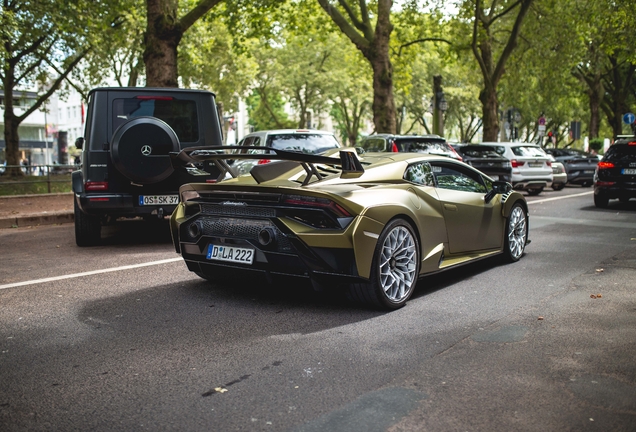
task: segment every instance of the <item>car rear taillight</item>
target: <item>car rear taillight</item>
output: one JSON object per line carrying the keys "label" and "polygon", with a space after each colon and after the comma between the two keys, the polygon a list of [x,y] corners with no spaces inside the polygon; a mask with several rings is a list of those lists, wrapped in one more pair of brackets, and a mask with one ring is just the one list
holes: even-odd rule
{"label": "car rear taillight", "polygon": [[631,146],[636,146],[636,141],[632,141],[628,142],[628,145]]}
{"label": "car rear taillight", "polygon": [[271,160],[267,159],[260,159],[259,161],[258,159],[257,165],[261,165],[266,164],[271,162]]}
{"label": "car rear taillight", "polygon": [[107,191],[108,189],[108,182],[98,182],[89,181],[85,182],[84,187],[85,191]]}
{"label": "car rear taillight", "polygon": [[514,159],[510,161],[512,168],[518,168],[526,164],[525,163],[524,161],[519,161]]}
{"label": "car rear taillight", "polygon": [[398,148],[395,142],[396,141],[392,141],[391,153],[392,152],[397,152],[395,153],[399,152]]}
{"label": "car rear taillight", "polygon": [[608,169],[613,168],[616,166],[611,162],[604,162],[602,161],[598,163],[598,168],[601,169]]}
{"label": "car rear taillight", "polygon": [[282,203],[286,207],[282,210],[286,217],[319,229],[345,229],[351,222],[354,218],[348,211],[338,204],[330,199],[309,196],[289,195],[283,198]]}
{"label": "car rear taillight", "polygon": [[350,217],[351,215],[348,211],[338,204],[328,199],[323,198],[319,198],[308,196],[290,195],[283,199],[283,203],[290,205],[310,207],[330,210],[339,217]]}
{"label": "car rear taillight", "polygon": [[547,166],[550,167],[552,166],[552,162],[550,161],[546,161]]}

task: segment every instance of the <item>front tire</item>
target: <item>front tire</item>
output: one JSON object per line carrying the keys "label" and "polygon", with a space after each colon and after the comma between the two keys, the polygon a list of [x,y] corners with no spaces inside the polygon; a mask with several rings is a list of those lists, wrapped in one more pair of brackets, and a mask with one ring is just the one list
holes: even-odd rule
{"label": "front tire", "polygon": [[528,233],[528,217],[527,212],[523,205],[515,203],[512,208],[506,224],[504,247],[504,257],[506,262],[515,262],[520,259],[524,252],[527,241]]}
{"label": "front tire", "polygon": [[395,219],[386,225],[379,238],[374,252],[369,283],[362,283],[352,284],[350,288],[350,298],[366,303],[385,310],[394,310],[404,306],[413,293],[419,273],[420,256],[419,251],[419,243],[413,229],[409,223],[402,219]]}
{"label": "front tire", "polygon": [[93,246],[99,244],[101,239],[101,223],[99,217],[86,214],[80,209],[76,199],[74,201],[74,215],[75,237],[77,246],[83,247],[88,246]]}

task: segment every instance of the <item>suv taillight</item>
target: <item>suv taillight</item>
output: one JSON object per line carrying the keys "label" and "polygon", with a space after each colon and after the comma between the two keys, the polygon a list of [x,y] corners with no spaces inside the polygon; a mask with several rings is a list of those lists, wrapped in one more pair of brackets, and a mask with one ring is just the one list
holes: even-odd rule
{"label": "suv taillight", "polygon": [[552,162],[548,160],[549,161],[546,161],[547,166],[550,167],[552,166]]}
{"label": "suv taillight", "polygon": [[107,181],[103,182],[98,182],[86,181],[84,187],[85,191],[107,191],[108,189],[108,183]]}
{"label": "suv taillight", "polygon": [[613,168],[616,166],[611,162],[604,162],[602,161],[598,163],[598,169],[608,169]]}
{"label": "suv taillight", "polygon": [[526,164],[525,163],[524,161],[519,161],[514,159],[510,161],[512,168],[518,168]]}

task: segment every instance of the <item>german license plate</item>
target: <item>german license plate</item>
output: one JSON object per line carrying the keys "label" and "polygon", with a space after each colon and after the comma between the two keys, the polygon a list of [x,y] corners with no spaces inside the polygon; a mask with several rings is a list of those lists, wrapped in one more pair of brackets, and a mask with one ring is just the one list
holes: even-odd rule
{"label": "german license plate", "polygon": [[253,263],[254,253],[254,249],[225,246],[210,244],[208,247],[206,258],[210,260],[214,260],[232,262],[236,263],[251,264]]}
{"label": "german license plate", "polygon": [[594,170],[584,170],[584,172],[583,170],[584,174],[594,174]]}
{"label": "german license plate", "polygon": [[543,163],[540,163],[532,162],[528,164],[530,165],[528,166],[535,168],[543,167]]}
{"label": "german license plate", "polygon": [[156,205],[177,205],[179,201],[178,195],[146,195],[142,196],[139,196],[139,206]]}
{"label": "german license plate", "polygon": [[636,175],[636,169],[627,168],[622,170],[622,174],[627,175]]}
{"label": "german license plate", "polygon": [[500,175],[490,175],[490,178],[493,180],[498,181],[500,177],[498,176]]}

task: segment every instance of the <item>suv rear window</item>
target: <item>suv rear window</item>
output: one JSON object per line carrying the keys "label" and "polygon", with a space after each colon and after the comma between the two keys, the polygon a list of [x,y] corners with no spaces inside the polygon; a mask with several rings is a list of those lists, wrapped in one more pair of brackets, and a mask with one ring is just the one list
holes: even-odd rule
{"label": "suv rear window", "polygon": [[605,156],[605,160],[610,161],[636,161],[636,146],[632,145],[614,145],[609,148]]}
{"label": "suv rear window", "polygon": [[513,150],[514,155],[518,156],[533,157],[546,157],[546,154],[541,148],[532,146],[519,146],[517,147],[512,147],[512,152]]}
{"label": "suv rear window", "polygon": [[332,135],[324,134],[297,134],[283,134],[271,135],[267,137],[266,146],[281,150],[285,150],[296,151],[304,153],[314,154],[323,152],[327,150],[339,147],[339,143]]}
{"label": "suv rear window", "polygon": [[436,154],[445,155],[451,153],[445,142],[437,141],[427,141],[403,139],[397,139],[396,143],[399,152],[412,152]]}
{"label": "suv rear window", "polygon": [[459,147],[458,151],[463,155],[470,157],[487,158],[497,158],[501,157],[499,153],[496,152],[494,148],[486,146],[468,146],[464,147]]}
{"label": "suv rear window", "polygon": [[112,134],[119,126],[136,117],[149,116],[159,118],[168,124],[175,132],[180,142],[198,142],[199,136],[196,102],[191,100],[182,100],[170,97],[152,97],[138,96],[133,98],[122,98],[113,100],[112,119]]}

